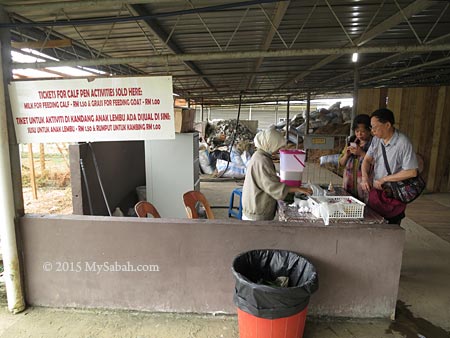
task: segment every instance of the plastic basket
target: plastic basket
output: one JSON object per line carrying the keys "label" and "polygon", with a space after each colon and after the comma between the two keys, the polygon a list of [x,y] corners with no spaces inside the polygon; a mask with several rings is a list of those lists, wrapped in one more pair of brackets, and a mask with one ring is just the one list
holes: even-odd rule
{"label": "plastic basket", "polygon": [[[329,202],[344,202],[344,214],[340,211],[335,211],[331,214],[330,214],[329,218],[338,219],[361,218],[364,218],[364,210],[365,204],[362,202],[351,196],[325,196],[320,198],[325,198]],[[320,202],[316,199],[314,197],[310,197],[309,199],[311,207],[311,212],[315,217],[320,218]]]}

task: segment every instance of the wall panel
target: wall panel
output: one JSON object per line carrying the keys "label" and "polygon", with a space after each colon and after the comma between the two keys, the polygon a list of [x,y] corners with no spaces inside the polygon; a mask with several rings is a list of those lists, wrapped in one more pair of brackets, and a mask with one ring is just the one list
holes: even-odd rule
{"label": "wall panel", "polygon": [[358,95],[357,114],[366,114],[370,115],[374,111],[382,107],[385,107],[386,97],[386,88],[374,88],[372,89],[362,89],[358,91]]}
{"label": "wall panel", "polygon": [[[234,258],[240,253],[257,248],[281,248],[294,251],[311,260],[319,274],[319,289],[311,298],[308,315],[343,317],[393,317],[396,305],[405,234],[401,227],[387,224],[345,224],[335,223],[329,227],[312,223],[223,220],[154,219],[126,217],[30,215],[20,218],[20,232],[22,236],[27,304],[38,306],[108,309],[122,309],[159,312],[211,313],[216,312],[235,313],[236,307],[233,303],[234,283],[231,267]],[[155,267],[150,270],[142,269],[146,264]],[[113,269],[99,269],[118,266]]]}

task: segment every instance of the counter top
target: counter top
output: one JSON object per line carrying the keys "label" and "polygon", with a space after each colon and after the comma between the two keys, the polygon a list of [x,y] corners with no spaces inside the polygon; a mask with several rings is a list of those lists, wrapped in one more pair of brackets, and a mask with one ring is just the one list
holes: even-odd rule
{"label": "counter top", "polygon": [[[315,217],[311,212],[304,213],[298,213],[298,207],[294,206],[291,206],[287,203],[279,199],[278,204],[278,215],[279,221],[288,222],[313,223],[319,223],[323,224],[322,218]],[[367,205],[365,205],[364,210],[364,218],[360,219],[356,218],[330,218],[330,226],[334,223],[355,224],[383,224],[387,221],[380,215],[373,210]],[[340,196],[350,196],[344,189],[340,188],[336,188],[336,193]]]}

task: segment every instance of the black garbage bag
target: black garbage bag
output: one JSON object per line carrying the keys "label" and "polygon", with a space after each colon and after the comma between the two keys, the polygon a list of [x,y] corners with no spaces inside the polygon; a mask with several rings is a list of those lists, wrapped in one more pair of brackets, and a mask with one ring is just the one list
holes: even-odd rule
{"label": "black garbage bag", "polygon": [[[236,281],[235,288],[234,302],[240,309],[257,317],[269,319],[277,319],[292,316],[302,311],[308,305],[310,296],[318,289],[318,276],[315,268],[308,260],[294,252],[282,250],[264,249],[266,250],[255,250],[243,253],[236,257],[233,262],[232,269]],[[279,277],[289,277],[288,287],[281,287],[265,285],[275,281]]]}

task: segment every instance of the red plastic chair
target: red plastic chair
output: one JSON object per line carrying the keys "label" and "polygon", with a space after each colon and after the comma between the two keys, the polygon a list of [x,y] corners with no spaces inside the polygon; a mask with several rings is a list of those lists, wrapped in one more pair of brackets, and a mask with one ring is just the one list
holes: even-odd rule
{"label": "red plastic chair", "polygon": [[205,197],[201,192],[197,191],[188,191],[183,195],[183,199],[185,206],[188,218],[193,219],[198,219],[199,217],[196,206],[199,202],[204,208],[208,219],[214,219],[214,215],[211,208],[209,203]]}
{"label": "red plastic chair", "polygon": [[149,202],[145,201],[141,201],[136,204],[134,208],[137,215],[139,217],[147,218],[149,213],[150,214],[155,218],[161,218],[160,214],[158,212],[154,206]]}

